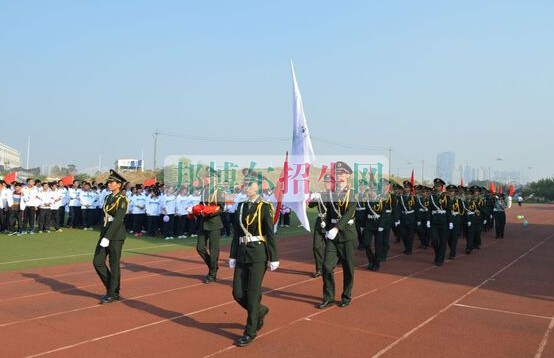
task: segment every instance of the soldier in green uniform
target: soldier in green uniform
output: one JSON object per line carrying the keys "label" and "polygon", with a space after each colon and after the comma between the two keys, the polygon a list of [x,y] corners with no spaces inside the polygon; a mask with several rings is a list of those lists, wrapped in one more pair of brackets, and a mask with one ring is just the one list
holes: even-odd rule
{"label": "soldier in green uniform", "polygon": [[478,199],[475,199],[474,194],[480,188],[477,186],[471,186],[466,194],[466,199],[463,203],[465,211],[467,229],[466,254],[471,254],[474,248],[475,244],[475,236],[476,229],[480,220],[480,216],[479,203]]}
{"label": "soldier in green uniform", "polygon": [[397,224],[399,220],[399,224],[398,227],[400,236],[404,245],[404,254],[411,255],[413,250],[413,240],[415,235],[416,225],[416,215],[415,210],[416,206],[416,202],[415,198],[412,194],[412,186],[411,182],[407,180],[403,182],[403,193],[397,196],[398,207]]}
{"label": "soldier in green uniform", "polygon": [[335,187],[329,194],[329,198],[326,222],[326,227],[327,231],[326,236],[327,240],[325,250],[323,268],[323,301],[317,307],[322,309],[335,303],[335,290],[334,269],[339,259],[341,260],[343,271],[343,291],[341,297],[340,307],[346,307],[350,304],[351,298],[351,291],[353,286],[354,266],[354,258],[355,244],[357,237],[355,225],[356,202],[354,196],[354,191],[348,187],[348,182],[352,169],[345,162],[339,161],[334,164],[335,173],[331,173],[332,176],[336,174]]}
{"label": "soldier in green uniform", "polygon": [[365,224],[366,216],[366,209],[364,203],[364,198],[363,198],[366,186],[366,182],[363,179],[359,181],[358,188],[358,192],[355,196],[356,200],[356,208],[355,223],[358,241],[358,250],[364,250],[363,232]]}
{"label": "soldier in green uniform", "polygon": [[318,212],[314,227],[313,240],[312,248],[315,262],[315,271],[313,275],[314,278],[321,276],[325,249],[326,220],[327,212],[327,204],[329,200],[329,194],[331,182],[331,177],[329,174],[325,174],[323,179],[325,184],[325,191],[318,193],[312,193],[311,200],[308,205],[309,208],[318,207]]}
{"label": "soldier in green uniform", "polygon": [[449,233],[450,213],[448,210],[449,204],[448,196],[442,191],[445,183],[442,179],[438,178],[433,180],[434,186],[434,192],[430,197],[431,220],[427,224],[430,229],[431,237],[431,241],[435,254],[434,262],[436,266],[442,266],[444,262]]}
{"label": "soldier in green uniform", "polygon": [[236,219],[230,253],[229,266],[235,269],[233,280],[233,297],[248,313],[244,334],[234,343],[239,346],[248,346],[256,337],[257,333],[263,326],[265,317],[270,309],[261,303],[262,293],[262,281],[268,266],[272,272],[279,267],[278,255],[274,236],[273,215],[273,208],[270,202],[262,200],[259,194],[259,186],[256,178],[250,178],[245,181],[247,200],[239,204],[236,213]]}
{"label": "soldier in green uniform", "polygon": [[[107,183],[108,189],[112,192],[106,197],[103,209],[104,213],[104,217],[100,233],[100,237],[95,250],[93,261],[93,265],[97,273],[106,289],[106,295],[100,299],[100,303],[104,304],[113,302],[120,299],[120,260],[122,249],[126,235],[124,220],[128,206],[128,198],[120,192],[126,181],[122,176],[113,170],[110,170],[110,174]],[[109,261],[109,270],[106,264],[106,257]]]}
{"label": "soldier in green uniform", "polygon": [[460,236],[462,229],[462,218],[464,214],[464,209],[462,204],[462,200],[457,196],[458,186],[450,184],[446,187],[448,198],[449,196],[449,202],[450,220],[449,225],[448,244],[450,251],[448,258],[453,259],[456,257],[458,240]]}
{"label": "soldier in green uniform", "polygon": [[364,243],[366,255],[368,262],[368,269],[372,271],[379,271],[383,247],[383,234],[384,230],[383,225],[384,200],[380,199],[375,191],[371,188],[369,188],[365,196],[365,203],[367,215],[365,224],[364,235]]}
{"label": "soldier in green uniform", "polygon": [[402,209],[401,205],[400,200],[403,190],[403,186],[397,183],[393,183],[392,188],[393,190],[391,195],[392,201],[392,216],[394,221],[392,227],[392,231],[395,237],[395,243],[399,243],[401,241],[400,220],[401,213]]}
{"label": "soldier in green uniform", "polygon": [[504,238],[504,233],[506,218],[505,210],[507,206],[507,202],[505,200],[505,194],[501,193],[494,197],[494,206],[493,210],[495,229],[496,234],[495,238],[500,239]]}
{"label": "soldier in green uniform", "polygon": [[382,203],[382,207],[380,225],[383,229],[382,234],[382,247],[380,251],[380,261],[387,261],[388,253],[390,248],[389,239],[392,226],[393,226],[393,220],[394,208],[396,200],[393,195],[390,191],[385,189],[389,182],[389,181],[383,178],[382,187],[384,188],[380,200]]}
{"label": "soldier in green uniform", "polygon": [[419,248],[428,249],[430,241],[430,231],[426,224],[430,219],[431,213],[429,209],[429,194],[431,189],[422,185],[416,185],[415,189],[417,194],[416,199],[416,220],[417,232],[420,242]]}
{"label": "soldier in green uniform", "polygon": [[225,202],[225,192],[217,184],[217,177],[216,172],[209,166],[206,170],[207,176],[205,180],[204,186],[201,192],[201,204],[208,206],[216,206],[220,208],[216,211],[209,214],[205,214],[199,217],[199,234],[197,240],[196,250],[205,263],[208,268],[208,273],[203,281],[207,283],[215,282],[218,269],[218,265],[220,246],[221,231],[224,227],[221,217]]}

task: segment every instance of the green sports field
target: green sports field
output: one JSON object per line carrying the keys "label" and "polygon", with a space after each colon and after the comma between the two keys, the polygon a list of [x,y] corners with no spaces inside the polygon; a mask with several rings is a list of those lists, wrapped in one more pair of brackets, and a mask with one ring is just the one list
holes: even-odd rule
{"label": "green sports field", "polygon": [[[5,272],[74,263],[91,262],[94,251],[99,238],[98,230],[89,231],[64,228],[62,233],[55,232],[30,235],[10,236],[0,233],[0,272]],[[144,236],[139,238],[129,235],[125,243],[123,257],[134,255],[148,254],[186,249],[194,249],[196,244],[196,238],[177,239],[166,241],[159,237],[150,237]],[[291,214],[291,226],[287,228],[280,228],[277,234],[278,239],[294,236],[310,234],[302,228],[298,228],[299,223],[295,216]],[[222,238],[221,246],[227,246],[230,242],[230,238]],[[310,209],[309,215],[313,224],[315,214]]]}

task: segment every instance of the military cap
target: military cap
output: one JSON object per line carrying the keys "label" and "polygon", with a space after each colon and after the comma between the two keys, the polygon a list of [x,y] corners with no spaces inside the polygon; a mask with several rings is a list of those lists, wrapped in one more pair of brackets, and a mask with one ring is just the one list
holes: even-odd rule
{"label": "military cap", "polygon": [[474,185],[470,187],[469,190],[473,192],[476,191],[477,191],[481,192],[482,188],[477,185]]}
{"label": "military cap", "polygon": [[110,169],[109,176],[107,180],[107,182],[114,181],[123,184],[127,182],[127,180],[113,169]]}
{"label": "military cap", "polygon": [[460,191],[467,191],[468,188],[464,186],[460,185],[458,187],[459,192]]}
{"label": "military cap", "polygon": [[403,187],[399,184],[397,183],[393,183],[392,188],[395,189],[403,189]]}
{"label": "military cap", "polygon": [[424,190],[431,191],[434,189],[431,187],[426,186],[425,188],[424,186]]}
{"label": "military cap", "polygon": [[438,185],[444,185],[446,184],[443,180],[439,178],[435,178],[433,181],[433,182],[435,186]]}
{"label": "military cap", "polygon": [[414,187],[416,191],[417,190],[424,190],[425,188],[423,185],[419,184],[418,184]]}
{"label": "military cap", "polygon": [[323,181],[326,182],[331,182],[331,175],[329,174],[325,174],[323,177]]}
{"label": "military cap", "polygon": [[501,198],[505,198],[505,194],[504,193],[500,193],[499,196]]}
{"label": "military cap", "polygon": [[412,183],[410,181],[406,180],[403,181],[403,186],[405,187],[409,186],[410,188],[413,187]]}
{"label": "military cap", "polygon": [[353,172],[350,166],[346,163],[342,161],[337,161],[335,164],[335,172],[337,173],[344,172],[348,174],[350,174]]}
{"label": "military cap", "polygon": [[458,189],[458,186],[451,184],[447,186],[446,189],[446,190],[451,191],[449,190],[454,190],[454,191]]}

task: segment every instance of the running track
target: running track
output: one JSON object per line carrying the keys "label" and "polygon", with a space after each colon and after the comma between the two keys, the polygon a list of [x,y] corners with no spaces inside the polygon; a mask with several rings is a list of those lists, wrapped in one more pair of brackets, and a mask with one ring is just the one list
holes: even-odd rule
{"label": "running track", "polygon": [[[281,268],[275,272],[267,272],[264,282],[264,303],[272,309],[257,340],[245,348],[237,348],[231,343],[241,335],[246,314],[233,300],[231,294],[232,271],[226,266],[229,251],[222,251],[218,283],[206,285],[201,281],[207,271],[194,250],[135,256],[124,259],[122,277],[122,302],[106,305],[96,304],[103,290],[90,264],[69,265],[0,274],[0,357],[280,357],[472,357],[554,357],[554,206],[526,206],[509,210],[505,240],[494,240],[494,233],[484,234],[484,246],[469,256],[463,254],[464,241],[460,240],[458,257],[441,267],[432,266],[432,250],[418,250],[411,256],[402,255],[402,244],[391,244],[391,257],[377,274],[366,270],[364,254],[358,252],[352,305],[347,308],[332,307],[321,311],[313,307],[321,300],[322,280],[310,278],[313,270],[310,236],[278,241]],[[531,225],[525,227],[514,217],[523,213]],[[337,268],[337,299],[342,285],[341,273]]]}

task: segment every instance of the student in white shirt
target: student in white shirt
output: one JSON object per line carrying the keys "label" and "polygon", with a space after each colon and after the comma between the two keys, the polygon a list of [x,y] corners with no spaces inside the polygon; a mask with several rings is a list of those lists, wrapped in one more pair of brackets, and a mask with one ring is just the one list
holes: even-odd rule
{"label": "student in white shirt", "polygon": [[48,233],[49,229],[51,213],[51,206],[52,202],[48,182],[43,182],[41,188],[43,189],[38,193],[39,203],[40,201],[38,212],[38,233]]}
{"label": "student in white shirt", "polygon": [[85,230],[92,230],[92,216],[94,208],[93,209],[94,195],[90,188],[90,184],[86,182],[83,184],[83,188],[79,195],[79,199],[81,206],[82,222]]}
{"label": "student in white shirt", "polygon": [[165,240],[170,240],[174,239],[174,220],[176,205],[176,198],[173,192],[173,188],[167,188],[164,196],[160,199],[161,205],[162,227],[162,232]]}
{"label": "student in white shirt", "polygon": [[50,190],[49,192],[50,196],[49,196],[51,204],[50,205],[50,222],[49,226],[53,226],[57,232],[62,232],[62,229],[60,227],[60,223],[58,215],[59,209],[62,203],[62,195],[58,188],[56,181],[49,183]]}
{"label": "student in white shirt", "polygon": [[57,211],[57,215],[56,220],[60,228],[64,226],[65,222],[65,218],[67,206],[69,202],[69,196],[67,188],[64,187],[63,182],[62,180],[58,180],[57,186],[57,190],[61,198],[60,205]]}
{"label": "student in white shirt", "polygon": [[34,234],[35,221],[38,207],[40,203],[38,196],[39,191],[35,185],[35,181],[31,178],[26,179],[27,186],[23,188],[23,200],[25,204],[25,208],[21,210],[23,210],[23,233],[28,230],[28,234]]}
{"label": "student in white shirt", "polygon": [[80,182],[74,179],[72,187],[68,188],[69,201],[68,206],[69,204],[69,212],[67,224],[68,227],[76,228],[80,228],[82,224],[82,217],[80,197],[81,190],[80,187]]}
{"label": "student in white shirt", "polygon": [[158,196],[159,192],[158,188],[154,188],[149,190],[149,194],[146,201],[146,209],[147,219],[146,217],[147,232],[148,236],[154,237],[159,229],[160,225],[160,215],[161,211],[160,206],[160,200]]}
{"label": "student in white shirt", "polygon": [[0,180],[0,231],[3,232],[8,231],[9,225],[9,207],[7,202],[7,198],[9,194],[10,190],[8,186],[4,181],[5,180]]}
{"label": "student in white shirt", "polygon": [[188,187],[184,186],[180,188],[179,193],[176,198],[175,226],[175,232],[178,238],[186,238],[185,231],[185,227],[188,214],[186,210],[188,203]]}
{"label": "student in white shirt", "polygon": [[133,216],[133,230],[135,234],[135,237],[139,237],[143,235],[144,230],[146,222],[146,197],[143,192],[142,186],[139,184],[137,184],[135,194],[131,197],[131,201],[132,209],[131,213]]}

